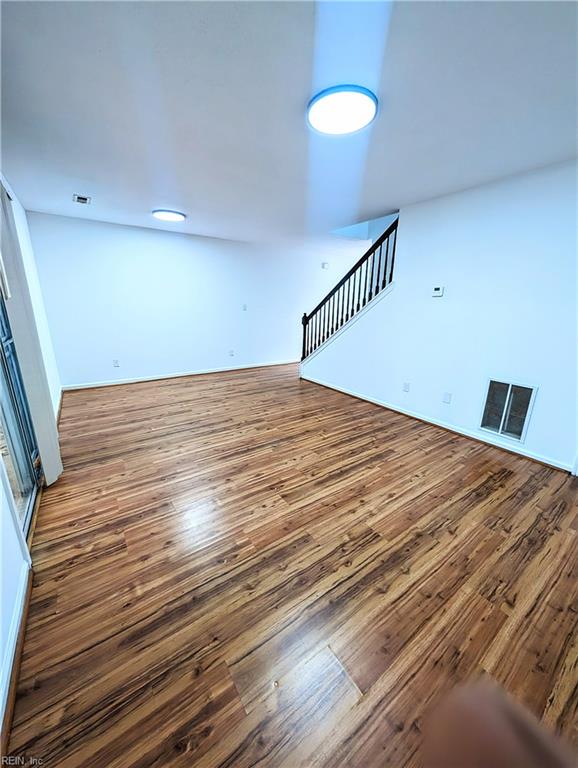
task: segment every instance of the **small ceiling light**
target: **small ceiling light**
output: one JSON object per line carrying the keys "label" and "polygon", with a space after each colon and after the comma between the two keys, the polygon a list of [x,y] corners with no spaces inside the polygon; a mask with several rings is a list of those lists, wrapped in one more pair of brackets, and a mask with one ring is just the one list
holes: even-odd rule
{"label": "small ceiling light", "polygon": [[358,131],[370,124],[375,117],[377,112],[378,101],[375,95],[369,90],[360,86],[352,85],[341,85],[326,89],[317,94],[310,102],[307,109],[307,118],[310,126],[320,133],[335,135],[343,135]]}
{"label": "small ceiling light", "polygon": [[152,210],[152,215],[157,219],[166,222],[181,222],[186,219],[186,215],[180,212],[170,210],[162,209]]}

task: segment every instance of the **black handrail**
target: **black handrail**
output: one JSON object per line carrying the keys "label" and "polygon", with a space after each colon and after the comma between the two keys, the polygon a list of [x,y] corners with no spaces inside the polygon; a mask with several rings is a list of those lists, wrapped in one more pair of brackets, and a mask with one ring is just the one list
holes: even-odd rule
{"label": "black handrail", "polygon": [[[396,219],[346,274],[309,314],[305,313],[302,318],[303,330],[302,361],[313,352],[364,307],[370,301],[392,282],[397,235],[398,219]],[[390,249],[390,238],[393,242]]]}

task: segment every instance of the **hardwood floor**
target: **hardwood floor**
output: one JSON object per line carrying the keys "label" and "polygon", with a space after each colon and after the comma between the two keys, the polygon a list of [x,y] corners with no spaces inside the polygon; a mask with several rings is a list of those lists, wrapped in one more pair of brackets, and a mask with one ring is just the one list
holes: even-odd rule
{"label": "hardwood floor", "polygon": [[65,475],[43,495],[33,547],[35,576],[11,741],[12,754],[42,758],[45,766],[137,766],[400,767],[419,765],[421,723],[428,706],[457,682],[489,673],[545,721],[575,741],[578,700],[577,672],[578,481],[565,473],[298,379],[296,366],[282,366],[66,393],[60,422]]}

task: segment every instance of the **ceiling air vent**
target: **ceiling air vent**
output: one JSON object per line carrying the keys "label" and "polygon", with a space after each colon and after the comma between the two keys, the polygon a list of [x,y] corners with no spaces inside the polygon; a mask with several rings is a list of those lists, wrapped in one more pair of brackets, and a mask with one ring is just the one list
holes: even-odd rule
{"label": "ceiling air vent", "polygon": [[87,205],[91,203],[91,197],[89,196],[74,194],[73,197],[73,201],[80,204]]}
{"label": "ceiling air vent", "polygon": [[536,388],[490,380],[483,413],[481,425],[482,429],[491,431],[512,439],[522,441],[525,435],[531,409],[536,391]]}

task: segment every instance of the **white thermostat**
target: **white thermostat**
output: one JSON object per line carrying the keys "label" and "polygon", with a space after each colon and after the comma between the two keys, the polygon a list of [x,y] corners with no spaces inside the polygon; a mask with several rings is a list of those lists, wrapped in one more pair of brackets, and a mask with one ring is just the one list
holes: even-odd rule
{"label": "white thermostat", "polygon": [[432,291],[432,296],[435,297],[442,297],[444,294],[444,286],[435,286]]}

